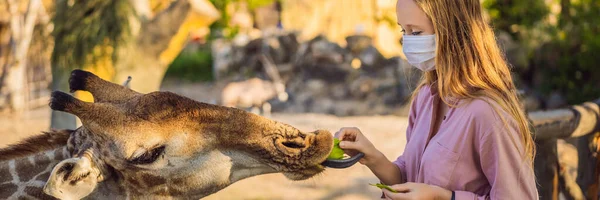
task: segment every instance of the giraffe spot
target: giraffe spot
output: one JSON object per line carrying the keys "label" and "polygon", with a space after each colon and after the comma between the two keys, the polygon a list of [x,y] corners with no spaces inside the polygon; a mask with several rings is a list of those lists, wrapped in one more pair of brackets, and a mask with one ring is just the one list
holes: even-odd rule
{"label": "giraffe spot", "polygon": [[175,179],[170,182],[174,185],[179,185],[177,186],[184,185],[186,181],[186,179],[182,178],[181,178],[177,178]]}
{"label": "giraffe spot", "polygon": [[170,195],[175,196],[182,196],[186,195],[185,192],[186,191],[181,190],[171,187],[170,186],[169,191]]}
{"label": "giraffe spot", "polygon": [[133,176],[129,176],[128,178],[127,176],[127,182],[131,183],[129,184],[131,185],[135,187],[135,188],[139,188],[142,187],[141,182],[134,177]]}
{"label": "giraffe spot", "polygon": [[56,149],[54,152],[55,156],[54,160],[62,160],[66,159],[70,157],[68,150],[65,148],[59,148],[61,149]]}
{"label": "giraffe spot", "polygon": [[[17,173],[21,181],[28,181],[32,179],[37,175],[45,170],[47,166],[45,165],[34,165],[27,159],[20,159],[14,164],[16,164],[15,168],[17,169]],[[38,156],[35,157],[36,161],[40,161],[36,159]],[[46,160],[48,159],[46,156]]]}
{"label": "giraffe spot", "polygon": [[4,184],[0,184],[0,199],[8,199],[8,197],[9,197],[18,190],[18,187],[15,185],[8,183]]}
{"label": "giraffe spot", "polygon": [[108,157],[110,155],[110,151],[109,153],[108,149],[103,149],[102,151],[102,155],[106,157]]}
{"label": "giraffe spot", "polygon": [[35,155],[34,159],[36,163],[44,163],[44,162],[49,160],[50,158],[44,153],[42,154]]}
{"label": "giraffe spot", "polygon": [[142,174],[142,180],[150,187],[155,186],[162,185],[166,184],[167,180],[166,179],[159,176],[156,176],[151,174],[145,173],[146,174]]}
{"label": "giraffe spot", "polygon": [[51,173],[51,171],[46,171],[48,172],[45,172],[39,175],[36,180],[42,181],[45,182],[47,181]]}
{"label": "giraffe spot", "polygon": [[35,187],[29,186],[27,186],[24,190],[25,193],[33,197],[35,197],[43,199],[57,199],[53,197],[45,194],[42,190],[42,188]]}
{"label": "giraffe spot", "polygon": [[160,196],[171,196],[171,194],[168,187],[164,186],[166,187],[161,187],[157,190],[159,191],[155,191],[154,194]]}
{"label": "giraffe spot", "polygon": [[10,173],[9,174],[9,170],[8,166],[4,166],[0,167],[0,184],[6,182],[12,181],[13,179]]}

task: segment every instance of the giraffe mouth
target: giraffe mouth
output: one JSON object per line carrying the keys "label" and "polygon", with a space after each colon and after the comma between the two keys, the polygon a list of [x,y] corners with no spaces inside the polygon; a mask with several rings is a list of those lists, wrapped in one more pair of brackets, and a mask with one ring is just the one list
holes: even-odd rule
{"label": "giraffe mouth", "polygon": [[305,180],[313,177],[319,174],[325,170],[325,167],[324,167],[320,165],[315,165],[310,167],[309,167],[299,171],[289,172],[285,172],[283,173],[285,177],[291,180],[297,181],[301,180]]}
{"label": "giraffe mouth", "polygon": [[281,170],[288,179],[293,180],[302,180],[307,179],[322,172],[326,168],[322,163],[327,157],[332,147],[331,145],[333,138],[332,134],[326,131],[316,131],[312,132],[298,132],[292,136],[288,135],[281,135],[274,138],[273,142],[275,147],[279,153],[271,160],[278,164],[277,168]]}

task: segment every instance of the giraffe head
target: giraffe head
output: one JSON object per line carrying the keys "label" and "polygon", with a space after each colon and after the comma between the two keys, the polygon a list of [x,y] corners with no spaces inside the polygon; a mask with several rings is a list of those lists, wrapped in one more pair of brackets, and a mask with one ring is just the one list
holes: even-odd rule
{"label": "giraffe head", "polygon": [[324,167],[320,164],[326,159],[332,147],[332,134],[326,131],[303,132],[289,125],[281,123],[238,109],[202,103],[168,92],[157,92],[141,94],[122,86],[105,81],[86,71],[76,70],[71,74],[70,85],[71,91],[80,90],[91,92],[95,99],[95,103],[83,102],[65,93],[57,91],[53,92],[50,107],[55,110],[67,112],[78,116],[82,122],[82,126],[72,133],[67,146],[74,156],[56,165],[44,189],[45,192],[59,198],[81,198],[94,193],[96,185],[108,180],[112,183],[117,183],[125,195],[152,197],[202,197],[215,192],[239,180],[256,175],[271,173],[282,173],[291,180],[300,180],[307,179],[323,171]]}

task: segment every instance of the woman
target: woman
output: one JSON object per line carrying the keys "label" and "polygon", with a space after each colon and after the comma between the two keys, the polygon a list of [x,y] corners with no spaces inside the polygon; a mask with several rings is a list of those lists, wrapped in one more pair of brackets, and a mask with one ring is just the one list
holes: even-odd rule
{"label": "woman", "polygon": [[340,147],[352,155],[358,151],[366,154],[360,162],[368,167],[381,181],[399,192],[395,193],[383,190],[387,199],[508,199],[513,200],[538,199],[533,168],[534,145],[526,116],[519,105],[514,84],[508,67],[498,47],[492,30],[486,23],[482,15],[480,0],[397,0],[397,23],[404,29],[403,50],[410,64],[424,71],[423,79],[413,94],[408,126],[406,134],[408,139],[403,154],[391,163],[357,128],[343,128],[336,133],[336,137],[341,139]]}

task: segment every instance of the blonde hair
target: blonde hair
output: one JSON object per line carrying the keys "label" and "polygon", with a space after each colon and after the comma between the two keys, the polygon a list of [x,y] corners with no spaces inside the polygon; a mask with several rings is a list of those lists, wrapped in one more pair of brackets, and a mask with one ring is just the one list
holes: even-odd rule
{"label": "blonde hair", "polygon": [[[525,148],[522,156],[527,159],[532,168],[535,151],[535,145],[531,133],[530,124],[518,100],[517,91],[512,79],[508,65],[504,58],[503,54],[496,43],[496,39],[491,27],[486,23],[481,9],[480,0],[415,0],[416,4],[425,12],[432,22],[436,36],[437,50],[435,61],[436,70],[424,73],[421,82],[413,94],[413,97],[422,86],[437,81],[437,89],[440,96],[459,99],[472,99],[479,98],[483,100],[489,99],[499,105],[501,109],[513,117],[521,135],[520,141]],[[510,126],[496,107],[492,106],[506,127]],[[448,105],[452,106],[445,97],[441,99]]]}

